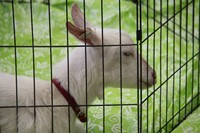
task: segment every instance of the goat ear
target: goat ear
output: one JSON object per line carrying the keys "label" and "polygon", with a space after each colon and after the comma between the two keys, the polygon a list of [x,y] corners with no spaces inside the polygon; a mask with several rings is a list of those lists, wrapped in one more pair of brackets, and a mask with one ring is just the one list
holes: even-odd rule
{"label": "goat ear", "polygon": [[[87,22],[84,18],[84,16],[82,12],[76,3],[75,2],[72,6],[71,12],[72,18],[73,21],[75,25],[79,27],[84,29],[84,27],[90,27],[91,29],[92,25],[91,24]],[[85,22],[85,26],[84,24]]]}
{"label": "goat ear", "polygon": [[92,30],[92,25],[90,23],[86,22],[86,21],[83,14],[77,4],[73,3],[71,11],[72,19],[75,25],[71,24],[73,23],[67,22],[66,27],[67,25],[67,28],[72,35],[73,35],[78,39],[83,42],[87,42],[85,43],[92,45],[97,45],[101,44],[101,40],[100,39],[97,35],[95,31]]}
{"label": "goat ear", "polygon": [[84,29],[76,26],[71,23],[72,22],[68,22],[67,21],[66,26],[69,32],[73,35],[78,39],[83,42],[85,42],[90,45],[96,45],[100,43],[100,40],[93,30],[89,28]]}

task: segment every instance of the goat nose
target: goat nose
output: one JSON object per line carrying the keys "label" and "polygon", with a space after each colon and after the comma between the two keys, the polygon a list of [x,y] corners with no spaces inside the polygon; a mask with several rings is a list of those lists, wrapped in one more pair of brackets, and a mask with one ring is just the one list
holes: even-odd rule
{"label": "goat nose", "polygon": [[153,80],[154,85],[156,82],[157,75],[155,71],[156,70],[153,70],[152,74]]}
{"label": "goat nose", "polygon": [[156,79],[157,75],[155,71],[156,70],[153,70],[152,75],[153,78]]}

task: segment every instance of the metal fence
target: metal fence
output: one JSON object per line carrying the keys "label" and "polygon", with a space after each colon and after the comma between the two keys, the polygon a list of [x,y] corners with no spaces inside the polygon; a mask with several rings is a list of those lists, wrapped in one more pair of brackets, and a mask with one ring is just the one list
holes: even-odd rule
{"label": "metal fence", "polygon": [[[139,5],[141,12],[139,17],[141,21],[140,29],[144,32],[145,30],[144,38],[140,42],[141,47],[147,47],[147,53],[144,55],[148,58],[153,58],[153,65],[156,69],[158,73],[159,81],[159,85],[152,90],[154,91],[151,92],[147,90],[146,94],[140,90],[140,120],[140,132],[144,131],[149,129],[150,125],[148,121],[150,115],[153,115],[153,132],[170,132],[180,124],[194,109],[198,107],[199,103],[199,27],[197,23],[199,16],[194,14],[198,14],[199,10],[199,1],[168,1],[142,1]],[[148,49],[154,49],[153,53],[148,54]],[[149,111],[149,106],[153,106],[153,112]],[[146,118],[146,120],[143,119],[143,114]],[[146,17],[142,17],[143,14]],[[147,109],[143,111],[145,107]],[[157,98],[160,100],[155,100]],[[158,112],[155,111],[158,109]]]}
{"label": "metal fence", "polygon": [[[2,15],[0,22],[1,27],[0,32],[0,71],[17,75],[25,75],[33,77],[31,87],[34,93],[29,97],[34,97],[32,103],[26,104],[18,103],[20,95],[20,85],[18,76],[15,76],[15,82],[10,84],[15,84],[15,104],[11,105],[0,105],[1,110],[8,110],[13,109],[18,116],[21,110],[31,108],[33,123],[37,123],[38,108],[46,108],[51,111],[49,116],[50,124],[46,132],[58,132],[56,122],[55,122],[57,115],[55,115],[56,109],[63,109],[68,112],[67,117],[68,132],[73,132],[73,125],[70,124],[70,115],[74,113],[71,106],[67,104],[56,103],[54,90],[52,80],[55,75],[53,72],[54,66],[60,58],[66,58],[67,64],[66,70],[68,74],[66,76],[68,84],[68,92],[70,92],[70,79],[69,56],[74,49],[80,47],[84,52],[84,58],[85,66],[83,74],[85,76],[83,79],[85,83],[83,87],[85,91],[85,104],[78,103],[88,117],[88,119],[84,127],[85,132],[171,132],[195,110],[200,104],[200,86],[200,61],[200,28],[199,24],[200,18],[200,2],[197,0],[162,0],[158,1],[154,0],[123,0],[116,1],[102,0],[56,1],[52,0],[44,1],[0,1],[0,12]],[[87,45],[87,35],[82,38],[84,45],[76,45],[78,42],[68,33],[71,31],[65,29],[65,21],[72,21],[71,14],[71,5],[75,2],[80,6],[83,13],[84,21],[84,32],[87,27],[86,20],[89,20],[100,27],[101,31],[101,38],[103,41],[105,37],[104,33],[105,29],[110,27],[119,30],[119,44],[104,44],[104,40],[101,45]],[[136,50],[157,73],[157,83],[150,88],[146,89],[139,89],[142,85],[138,77],[136,89],[123,89],[126,83],[123,79],[122,49],[125,47],[134,47]],[[98,73],[102,80],[101,87],[103,91],[103,96],[101,101],[95,100],[94,104],[89,104],[88,92],[89,85],[92,79],[88,78],[88,60],[87,50],[94,47],[101,48],[101,53],[100,62],[102,71]],[[105,74],[106,50],[104,50],[109,47],[118,47],[120,51],[118,56],[120,61],[118,90],[112,86],[107,89],[107,79]],[[50,86],[50,95],[49,104],[37,104],[37,81],[36,77],[47,80]],[[123,30],[128,32],[135,44],[125,44],[121,45],[122,41],[121,35]],[[137,74],[134,76],[139,77],[144,73],[148,74],[150,70],[143,71],[142,60],[137,55]],[[23,131],[18,127],[20,116],[15,118],[17,128],[12,132],[19,132]],[[3,133],[6,127],[1,126],[1,132]],[[146,76],[148,84],[150,78]],[[38,130],[30,130],[35,133]],[[4,117],[1,115],[0,119]],[[2,123],[6,124],[1,120]]]}

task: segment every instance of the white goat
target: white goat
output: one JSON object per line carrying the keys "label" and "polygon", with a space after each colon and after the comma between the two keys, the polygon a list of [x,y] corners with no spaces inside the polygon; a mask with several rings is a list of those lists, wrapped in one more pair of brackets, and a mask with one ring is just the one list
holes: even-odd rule
{"label": "white goat", "polygon": [[[131,38],[126,32],[121,32],[121,45],[119,37],[120,35],[119,30],[107,29],[103,29],[103,42],[102,39],[102,30],[91,26],[87,21],[86,24],[86,30],[84,30],[84,18],[82,12],[76,4],[73,4],[72,9],[72,16],[74,24],[67,22],[68,31],[83,43],[86,37],[86,42],[89,47],[86,48],[87,62],[85,62],[85,47],[78,47],[69,55],[69,64],[67,64],[67,58],[56,65],[53,74],[54,79],[60,82],[62,87],[69,91],[79,105],[82,105],[91,104],[97,96],[99,99],[103,99],[103,76],[102,78],[103,73],[102,58],[104,58],[104,75],[105,87],[120,87],[120,80],[122,80],[122,88],[133,88],[137,87],[137,78],[139,79],[139,83],[142,84],[142,88],[150,87],[156,83],[156,73],[142,58],[142,76],[137,77],[137,58],[138,54],[134,46],[123,46],[123,44],[134,44]],[[1,133],[13,133],[17,132],[24,133],[49,133],[53,130],[56,133],[64,133],[69,132],[69,124],[70,126],[70,132],[82,132],[84,129],[82,124],[77,126],[76,114],[73,109],[70,108],[70,115],[68,108],[57,106],[53,107],[53,117],[52,119],[51,83],[50,81],[46,81],[35,79],[35,101],[34,98],[34,89],[33,78],[22,76],[17,76],[17,85],[16,82],[16,77],[8,74],[0,73],[0,121]],[[68,103],[55,85],[53,84],[52,90],[53,92],[53,105],[67,105]],[[86,80],[85,63],[87,63],[87,92],[86,89]],[[121,74],[120,73],[120,53],[121,55],[121,61],[122,65]],[[102,44],[105,45],[104,50],[104,57],[102,54]],[[81,110],[85,113],[86,107],[80,106]],[[37,107],[34,109],[34,100]],[[107,46],[109,45],[119,45],[117,46]],[[21,106],[17,110],[16,106]],[[69,76],[69,84],[68,81],[68,74]],[[120,44],[121,46],[121,53],[120,50]],[[16,87],[17,89],[17,96],[16,93]],[[148,73],[146,72],[148,67]],[[68,66],[69,68],[69,74],[68,71]],[[98,47],[93,47],[98,45]]]}

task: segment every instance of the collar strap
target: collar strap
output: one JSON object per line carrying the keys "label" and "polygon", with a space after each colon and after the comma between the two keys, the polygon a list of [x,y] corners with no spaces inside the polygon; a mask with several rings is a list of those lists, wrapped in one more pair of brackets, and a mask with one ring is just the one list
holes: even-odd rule
{"label": "collar strap", "polygon": [[60,82],[56,79],[52,79],[52,82],[64,97],[68,103],[72,108],[76,114],[78,118],[81,122],[86,122],[87,120],[87,118],[84,112],[82,111],[81,110],[79,106],[72,95],[66,90],[64,89]]}

